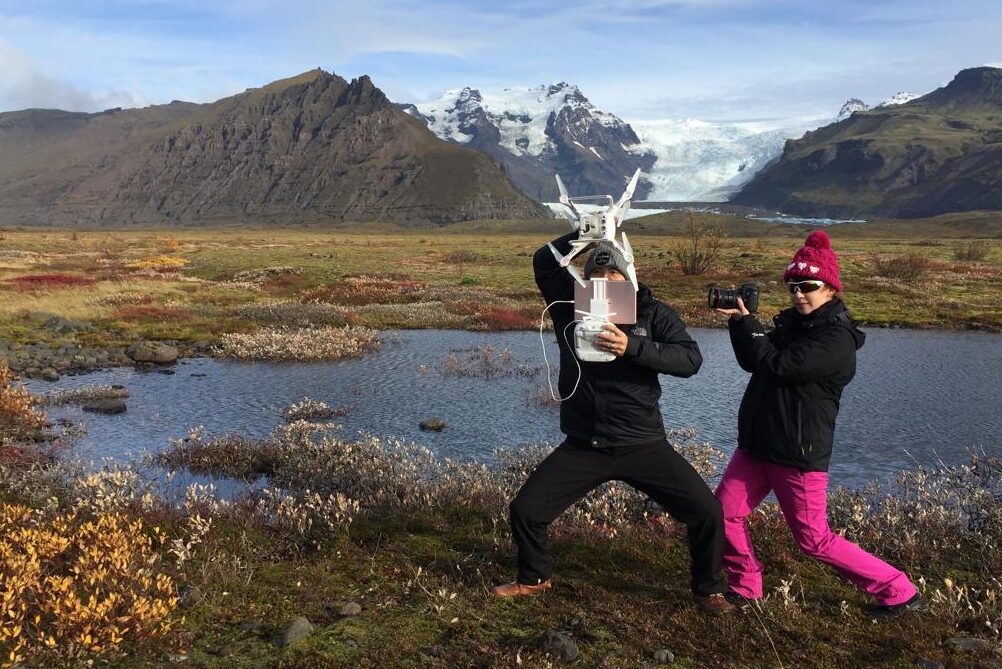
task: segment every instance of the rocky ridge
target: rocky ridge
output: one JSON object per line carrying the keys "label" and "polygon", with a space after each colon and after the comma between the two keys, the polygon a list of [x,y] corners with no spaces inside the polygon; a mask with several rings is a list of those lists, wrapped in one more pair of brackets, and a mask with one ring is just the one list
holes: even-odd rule
{"label": "rocky ridge", "polygon": [[805,134],[802,139],[787,142],[781,157],[754,177],[732,201],[737,204],[775,209],[798,215],[842,218],[879,216],[901,218],[928,217],[952,211],[1002,210],[1002,68],[981,67],[961,71],[947,86],[907,102],[857,111],[839,122]]}
{"label": "rocky ridge", "polygon": [[0,114],[0,212],[8,223],[35,225],[203,224],[208,223],[321,223],[335,221],[384,221],[440,224],[459,220],[548,217],[544,209],[518,191],[504,175],[499,164],[483,154],[440,141],[421,124],[396,108],[367,76],[349,81],[319,69],[209,104],[174,103],[149,108],[81,114],[43,109]]}

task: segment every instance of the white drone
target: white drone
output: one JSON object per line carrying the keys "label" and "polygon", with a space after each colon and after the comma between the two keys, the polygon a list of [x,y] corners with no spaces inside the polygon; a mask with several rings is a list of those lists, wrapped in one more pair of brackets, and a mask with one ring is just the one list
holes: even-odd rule
{"label": "white drone", "polygon": [[[623,232],[621,245],[616,239],[616,232],[624,221],[641,174],[641,169],[636,170],[618,201],[614,202],[611,195],[570,197],[560,177],[555,175],[560,194],[559,202],[567,208],[574,218],[570,220],[571,226],[579,231],[578,238],[571,241],[572,249],[567,255],[561,255],[551,243],[549,247],[560,265],[565,268],[581,286],[586,286],[585,280],[578,269],[570,264],[573,259],[588,248],[592,243],[607,241],[622,253],[628,264],[628,277],[635,290],[639,290],[634,263],[634,256],[627,236]],[[579,203],[605,204],[604,208],[589,212],[580,211],[575,205],[575,201]]]}

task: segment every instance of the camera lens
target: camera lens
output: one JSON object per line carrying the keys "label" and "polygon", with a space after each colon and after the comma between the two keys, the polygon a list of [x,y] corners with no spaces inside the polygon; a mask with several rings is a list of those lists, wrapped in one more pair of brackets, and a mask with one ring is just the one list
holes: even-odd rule
{"label": "camera lens", "polygon": [[709,308],[732,309],[737,307],[737,303],[738,291],[731,289],[723,289],[711,286],[708,290],[708,296],[707,300]]}

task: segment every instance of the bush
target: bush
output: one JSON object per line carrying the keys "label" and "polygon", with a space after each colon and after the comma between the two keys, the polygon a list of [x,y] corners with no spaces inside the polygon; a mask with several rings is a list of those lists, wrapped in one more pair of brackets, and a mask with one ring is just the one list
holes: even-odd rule
{"label": "bush", "polygon": [[283,409],[282,414],[283,418],[288,422],[301,420],[314,422],[327,420],[336,417],[342,417],[348,414],[349,408],[344,406],[335,408],[330,407],[326,403],[314,400],[306,396],[301,402],[293,404]]}
{"label": "bush", "polygon": [[366,353],[378,349],[381,344],[375,330],[362,327],[349,326],[341,328],[330,327],[289,329],[266,329],[250,334],[231,333],[223,335],[217,352],[226,357],[249,360],[287,361],[291,360],[306,361],[335,360],[362,356]]}
{"label": "bush", "polygon": [[49,518],[24,506],[4,504],[0,509],[0,607],[5,613],[0,635],[0,661],[5,668],[27,661],[79,663],[87,656],[113,652],[124,640],[139,640],[165,634],[172,624],[167,619],[178,603],[172,578],[158,569],[154,545],[163,543],[162,535],[154,528],[155,540],[144,531],[143,523],[112,512],[87,521],[72,512]]}
{"label": "bush", "polygon": [[980,262],[986,259],[990,250],[990,245],[982,241],[969,241],[967,242],[958,242],[953,245],[953,259],[959,261],[973,261]]}
{"label": "bush", "polygon": [[888,257],[874,256],[872,262],[874,272],[879,276],[908,282],[912,282],[921,279],[929,273],[932,263],[926,256],[916,253],[910,253],[905,255]]}
{"label": "bush", "polygon": [[180,250],[181,244],[174,235],[169,235],[159,241],[158,246],[158,250],[162,253],[167,254],[174,253]]}
{"label": "bush", "polygon": [[159,255],[130,263],[125,266],[129,269],[134,270],[158,272],[172,272],[179,271],[191,263],[187,259],[164,255]]}
{"label": "bush", "polygon": [[[524,364],[515,364],[511,351],[507,348],[497,351],[490,345],[457,350],[446,357],[443,362],[442,371],[445,376],[452,377],[474,377],[487,379],[501,377],[519,376],[525,378],[531,378],[539,372],[539,368]],[[459,354],[466,353],[465,357]]]}
{"label": "bush", "polygon": [[96,283],[96,279],[79,275],[54,273],[49,274],[25,275],[11,278],[7,280],[10,285],[17,288],[32,290],[40,290],[44,289],[83,286],[88,286]]}
{"label": "bush", "polygon": [[484,324],[488,330],[496,331],[517,330],[529,330],[538,327],[538,322],[535,318],[511,309],[499,308],[489,308],[477,314],[476,319]]}
{"label": "bush", "polygon": [[186,321],[193,318],[193,312],[189,309],[174,307],[163,307],[148,305],[138,305],[136,306],[126,306],[121,308],[114,314],[113,318],[124,320]]}
{"label": "bush", "polygon": [[29,438],[38,433],[46,427],[46,418],[44,413],[37,411],[34,407],[34,399],[28,390],[20,385],[14,385],[18,378],[10,369],[5,361],[0,361],[0,444],[9,443],[18,439]]}
{"label": "bush", "polygon": [[377,303],[404,303],[416,301],[420,298],[420,291],[423,286],[422,282],[394,277],[361,275],[353,277],[346,277],[338,282],[313,288],[303,292],[297,297],[301,302],[346,305],[365,305]]}
{"label": "bush", "polygon": [[687,211],[683,215],[682,238],[674,241],[670,248],[673,257],[677,259],[684,275],[701,275],[711,268],[720,257],[726,241],[726,237],[720,225],[701,223],[693,213]]}

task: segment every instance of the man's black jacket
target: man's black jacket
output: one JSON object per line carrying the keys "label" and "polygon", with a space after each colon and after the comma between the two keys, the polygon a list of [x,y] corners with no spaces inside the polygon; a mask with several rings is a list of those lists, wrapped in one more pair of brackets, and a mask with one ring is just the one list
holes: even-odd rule
{"label": "man's black jacket", "polygon": [[791,307],[774,317],[775,328],[767,334],[761,324],[752,316],[729,320],[729,329],[731,340],[739,365],[752,375],[740,405],[738,421],[738,446],[756,458],[809,471],[827,471],[830,463],[836,418],[843,389],[854,377],[856,366],[856,350],[863,345],[865,337],[855,326],[843,302],[836,297],[804,317]]}
{"label": "man's black jacket", "polygon": [[[561,431],[572,439],[589,441],[593,446],[601,447],[650,443],[665,438],[663,420],[658,404],[661,393],[658,373],[686,377],[696,374],[703,360],[696,343],[686,332],[683,322],[671,308],[653,298],[650,290],[641,284],[637,297],[637,323],[621,327],[629,336],[625,354],[613,361],[601,363],[581,362],[581,379],[572,397],[561,404],[560,419]],[[560,352],[559,392],[561,397],[570,396],[578,376],[573,349],[573,323],[575,317],[573,304],[556,304],[550,308]],[[547,304],[574,299],[574,279],[561,267],[548,247],[543,245],[534,255],[533,263],[536,282]],[[571,250],[570,242],[578,233],[572,232],[554,241],[553,246],[563,255]]]}

